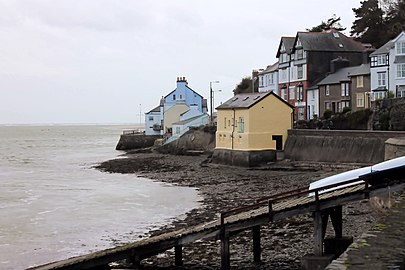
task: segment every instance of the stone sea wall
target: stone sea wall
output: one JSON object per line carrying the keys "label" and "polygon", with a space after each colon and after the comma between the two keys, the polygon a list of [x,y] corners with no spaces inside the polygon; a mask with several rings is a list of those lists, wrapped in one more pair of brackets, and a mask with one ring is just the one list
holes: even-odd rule
{"label": "stone sea wall", "polygon": [[385,153],[385,141],[391,138],[400,137],[405,137],[405,132],[379,131],[351,131],[329,130],[289,130],[288,136],[285,147],[285,158],[296,161],[309,161],[347,163],[363,163],[372,164],[384,161]]}
{"label": "stone sea wall", "polygon": [[157,136],[152,135],[136,134],[124,134],[120,136],[120,139],[118,143],[117,142],[116,150],[127,150],[144,148],[153,146],[156,139],[160,138],[163,136],[155,135]]}

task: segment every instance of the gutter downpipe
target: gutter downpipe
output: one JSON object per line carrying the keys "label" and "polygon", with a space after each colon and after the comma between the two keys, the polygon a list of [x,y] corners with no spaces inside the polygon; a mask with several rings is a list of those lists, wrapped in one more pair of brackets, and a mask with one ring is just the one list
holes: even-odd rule
{"label": "gutter downpipe", "polygon": [[232,151],[234,148],[234,139],[235,123],[235,110],[233,107],[232,111],[233,109],[233,119],[232,128],[231,139],[232,137],[231,146]]}

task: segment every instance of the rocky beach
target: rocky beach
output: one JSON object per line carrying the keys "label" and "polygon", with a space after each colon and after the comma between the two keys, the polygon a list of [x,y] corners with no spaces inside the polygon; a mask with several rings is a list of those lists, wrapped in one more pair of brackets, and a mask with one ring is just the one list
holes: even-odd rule
{"label": "rocky beach", "polygon": [[[146,178],[177,185],[194,187],[198,189],[202,198],[201,207],[193,210],[183,219],[178,219],[168,226],[150,232],[150,236],[211,221],[219,217],[219,213],[235,208],[255,203],[257,199],[270,195],[307,186],[311,182],[326,176],[354,168],[352,164],[323,164],[297,163],[284,161],[255,168],[236,167],[214,164],[210,162],[209,156],[205,155],[192,156],[163,154],[146,151],[127,152],[125,157],[104,162],[95,167],[100,170],[112,173],[135,174]],[[262,228],[262,262],[258,264],[253,263],[251,231],[246,231],[231,238],[231,263],[232,269],[301,269],[301,257],[312,252],[313,244],[313,230],[312,217],[308,215],[303,215],[270,224]],[[220,269],[220,242],[213,240],[203,240],[183,248],[183,257],[184,265],[180,267],[174,267],[174,249],[166,252],[142,261],[141,266],[146,269]],[[344,207],[343,226],[343,235],[357,237],[372,227],[381,213],[374,208],[368,201],[351,203]],[[332,225],[328,225],[327,235],[333,235]]]}

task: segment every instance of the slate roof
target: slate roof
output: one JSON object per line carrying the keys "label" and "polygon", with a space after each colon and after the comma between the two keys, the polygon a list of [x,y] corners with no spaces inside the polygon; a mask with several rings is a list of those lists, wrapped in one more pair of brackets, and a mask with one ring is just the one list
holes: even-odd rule
{"label": "slate roof", "polygon": [[350,77],[353,76],[365,75],[370,74],[370,65],[368,64],[363,64],[359,66],[358,66],[342,68],[337,71],[336,72],[329,75],[319,82],[318,85],[323,85],[338,84],[341,82],[346,81],[350,81]]}
{"label": "slate roof", "polygon": [[184,125],[195,120],[204,116],[209,116],[206,114],[202,114],[191,118],[188,118],[188,119],[173,123],[172,125]]}
{"label": "slate roof", "polygon": [[400,55],[402,56],[396,56],[394,62],[394,64],[403,63],[405,63],[405,55]]}
{"label": "slate roof", "polygon": [[160,106],[158,106],[148,112],[146,113],[156,112],[160,112]]}
{"label": "slate roof", "polygon": [[394,42],[392,41],[390,41],[388,42],[382,46],[372,53],[369,55],[371,56],[383,54],[388,54],[390,50],[390,49],[394,47]]}
{"label": "slate roof", "polygon": [[[366,48],[360,43],[354,40],[335,30],[319,32],[298,32],[295,40],[294,44],[296,44],[298,38],[301,42],[302,46],[305,51],[332,51],[336,52],[340,51],[351,52],[363,52]],[[296,50],[293,48],[293,52]]]}
{"label": "slate roof", "polygon": [[295,37],[281,37],[280,43],[279,46],[276,57],[279,58],[280,54],[281,46],[283,43],[286,49],[286,53],[288,54],[291,54],[292,50],[294,45]]}
{"label": "slate roof", "polygon": [[279,65],[279,62],[277,62],[272,65],[267,66],[266,69],[259,73],[260,74],[266,74],[277,70]]}
{"label": "slate roof", "polygon": [[272,92],[274,91],[270,91],[268,92],[264,92],[248,93],[238,94],[231,98],[221,105],[216,108],[217,110],[222,109],[246,109],[250,108],[257,103],[262,100],[266,97],[270,95],[274,95],[275,97],[287,105],[292,108],[294,108],[295,107],[285,101],[277,95]]}

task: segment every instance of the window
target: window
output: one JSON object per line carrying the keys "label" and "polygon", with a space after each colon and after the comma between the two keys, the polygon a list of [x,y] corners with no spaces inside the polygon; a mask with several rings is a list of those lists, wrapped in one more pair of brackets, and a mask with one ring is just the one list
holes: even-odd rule
{"label": "window", "polygon": [[397,77],[400,78],[405,78],[405,64],[398,64],[397,67]]}
{"label": "window", "polygon": [[386,92],[384,91],[378,91],[373,93],[374,100],[377,100],[382,99],[386,97]]}
{"label": "window", "polygon": [[339,112],[342,112],[345,107],[350,108],[350,102],[348,101],[340,101],[342,102],[338,102],[338,108]]}
{"label": "window", "polygon": [[397,45],[397,54],[405,54],[405,42],[398,42]]}
{"label": "window", "polygon": [[405,86],[400,86],[398,87],[397,96],[399,98],[404,98],[405,96]]}
{"label": "window", "polygon": [[362,88],[364,85],[363,86],[364,80],[363,76],[357,76],[357,86],[358,88]]}
{"label": "window", "polygon": [[287,100],[287,92],[286,88],[282,88],[282,98],[285,100]]}
{"label": "window", "polygon": [[349,96],[349,83],[341,83],[341,94],[342,98],[344,96]]}
{"label": "window", "polygon": [[378,56],[373,56],[371,59],[371,66],[379,66],[388,65],[388,57],[390,56],[386,55],[376,55]]}
{"label": "window", "polygon": [[304,107],[298,107],[298,120],[304,120]]}
{"label": "window", "polygon": [[264,83],[263,76],[259,76],[259,87],[263,87],[264,85]]}
{"label": "window", "polygon": [[287,69],[285,68],[286,69],[282,69],[281,72],[281,78],[284,82],[287,78]]}
{"label": "window", "polygon": [[304,66],[301,65],[297,66],[297,77],[298,79],[302,79],[303,77],[303,67]]}
{"label": "window", "polygon": [[299,101],[303,101],[303,86],[301,85],[300,84],[297,88],[297,100]]}
{"label": "window", "polygon": [[289,99],[295,99],[295,87],[294,86],[290,86],[289,89]]}
{"label": "window", "polygon": [[180,127],[176,127],[176,134],[180,134]]}
{"label": "window", "polygon": [[270,73],[272,74],[269,74],[269,85],[275,84],[274,83],[274,73]]}
{"label": "window", "polygon": [[153,116],[149,116],[149,121],[153,121],[154,119],[154,117]]}
{"label": "window", "polygon": [[297,58],[295,59],[299,60],[304,58],[303,55],[303,49],[297,49],[296,52],[297,57],[296,55]]}
{"label": "window", "polygon": [[238,132],[240,133],[244,133],[244,117],[239,117],[239,123]]}
{"label": "window", "polygon": [[329,102],[325,102],[325,110],[331,110],[331,103]]}
{"label": "window", "polygon": [[174,101],[176,98],[176,96],[174,94],[172,98],[173,98]]}
{"label": "window", "polygon": [[356,96],[356,106],[359,107],[364,107],[364,106],[365,102],[364,104],[365,98],[364,93],[357,93]]}
{"label": "window", "polygon": [[325,91],[325,95],[328,96],[330,95],[330,86],[328,85],[326,85]]}
{"label": "window", "polygon": [[377,73],[378,86],[386,86],[386,73],[384,72],[381,72]]}
{"label": "window", "polygon": [[224,129],[226,129],[227,118],[225,116],[224,121]]}

